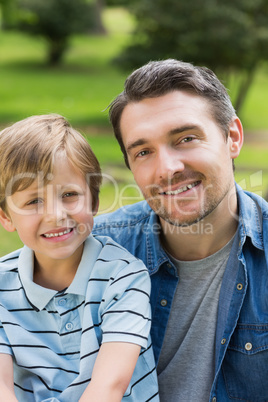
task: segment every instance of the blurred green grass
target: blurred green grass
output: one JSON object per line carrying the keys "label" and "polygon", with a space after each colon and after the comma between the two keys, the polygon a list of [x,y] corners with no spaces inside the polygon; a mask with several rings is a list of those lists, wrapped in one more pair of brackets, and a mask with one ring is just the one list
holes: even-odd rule
{"label": "blurred green grass", "polygon": [[[107,36],[79,35],[71,39],[69,51],[65,54],[64,65],[50,69],[45,63],[46,54],[45,44],[41,39],[15,32],[0,32],[0,97],[1,101],[0,114],[0,126],[3,127],[32,114],[59,113],[65,116],[75,128],[80,129],[87,137],[101,164],[104,176],[100,197],[100,213],[104,213],[143,198],[135,185],[131,172],[124,166],[123,158],[108,121],[108,113],[105,109],[116,95],[122,90],[125,79],[128,73],[118,70],[111,61],[129,41],[134,22],[130,15],[122,8],[114,8],[105,10],[104,21],[108,32]],[[263,65],[256,77],[245,104],[241,117],[245,130],[245,144],[236,163],[236,180],[243,188],[265,196],[268,192],[268,143],[267,134],[262,136],[258,135],[259,131],[268,131],[267,95],[268,91],[268,65]],[[7,233],[0,225],[0,256],[20,247],[21,243],[16,233]],[[232,98],[232,87],[229,92]]]}
{"label": "blurred green grass", "polygon": [[[64,115],[74,124],[108,125],[107,114],[104,110],[116,94],[122,89],[124,78],[122,74],[112,66],[108,68],[101,65],[101,56],[98,65],[90,41],[96,45],[92,38],[78,37],[74,38],[72,42],[73,49],[82,48],[86,51],[91,50],[93,54],[84,55],[88,62],[88,67],[84,59],[78,55],[77,64],[75,65],[71,47],[66,63],[62,66],[50,68],[44,64],[45,52],[41,53],[35,39],[15,33],[5,33],[0,42],[1,53],[5,54],[6,50],[26,49],[24,59],[8,60],[5,55],[5,62],[1,57],[0,64],[0,75],[1,79],[0,96],[3,101],[0,110],[0,123],[12,122],[26,117],[31,114],[38,114],[54,112]],[[109,48],[107,43],[103,50],[99,49],[101,53],[105,53],[105,47]],[[97,36],[96,41],[101,40]],[[40,43],[41,48],[45,47]]]}
{"label": "blurred green grass", "polygon": [[49,67],[46,63],[46,44],[40,37],[35,37],[17,32],[0,31],[0,77],[1,81],[0,90],[1,107],[0,112],[0,123],[8,123],[24,118],[29,115],[54,112],[62,114],[74,124],[108,125],[107,112],[104,111],[116,94],[122,90],[126,74],[116,68],[111,61],[128,41],[133,24],[132,17],[122,9],[114,8],[104,13],[104,21],[109,34],[100,36],[88,35],[78,35],[71,38],[69,48],[65,55],[63,64],[56,67]]}

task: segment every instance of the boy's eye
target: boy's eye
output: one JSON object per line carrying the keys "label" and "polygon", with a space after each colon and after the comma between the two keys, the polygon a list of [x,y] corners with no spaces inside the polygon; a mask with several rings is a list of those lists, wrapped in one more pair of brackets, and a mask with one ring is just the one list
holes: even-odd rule
{"label": "boy's eye", "polygon": [[34,205],[42,202],[42,200],[40,199],[34,199],[30,201],[26,204],[29,205]]}
{"label": "boy's eye", "polygon": [[76,192],[67,192],[63,194],[63,198],[67,198],[78,197],[78,193]]}

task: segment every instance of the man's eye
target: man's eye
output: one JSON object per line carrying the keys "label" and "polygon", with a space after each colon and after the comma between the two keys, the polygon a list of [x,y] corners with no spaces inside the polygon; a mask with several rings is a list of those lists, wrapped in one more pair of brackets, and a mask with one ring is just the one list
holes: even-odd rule
{"label": "man's eye", "polygon": [[149,152],[148,150],[142,150],[144,151],[140,151],[137,155],[137,157],[142,157],[150,153]]}
{"label": "man's eye", "polygon": [[182,139],[181,143],[187,143],[193,141],[193,137],[187,137],[183,139]]}

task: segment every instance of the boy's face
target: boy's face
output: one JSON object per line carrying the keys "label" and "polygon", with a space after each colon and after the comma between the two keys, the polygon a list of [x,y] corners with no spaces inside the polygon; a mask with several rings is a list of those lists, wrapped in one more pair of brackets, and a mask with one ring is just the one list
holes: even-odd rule
{"label": "boy's face", "polygon": [[38,263],[42,265],[53,262],[52,260],[65,260],[68,262],[76,261],[81,257],[83,249],[83,244],[86,238],[90,234],[93,224],[93,216],[97,211],[92,212],[92,200],[91,193],[85,178],[82,174],[69,163],[65,155],[58,153],[54,166],[53,174],[48,177],[49,180],[47,184],[42,183],[41,175],[25,190],[15,192],[12,196],[7,196],[8,216],[1,211],[0,214],[0,220],[3,226],[9,231],[17,230],[19,236],[24,244],[34,251]]}

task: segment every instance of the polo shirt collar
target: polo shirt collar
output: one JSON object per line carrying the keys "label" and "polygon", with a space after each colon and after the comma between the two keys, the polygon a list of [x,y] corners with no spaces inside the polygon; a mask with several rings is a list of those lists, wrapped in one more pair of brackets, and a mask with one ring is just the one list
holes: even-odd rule
{"label": "polo shirt collar", "polygon": [[84,244],[84,248],[82,257],[75,276],[72,282],[66,291],[66,293],[71,293],[80,295],[85,296],[89,278],[96,261],[101,251],[103,246],[98,240],[94,238],[92,234],[86,239]]}
{"label": "polo shirt collar", "polygon": [[[19,275],[27,298],[29,302],[35,310],[39,311],[45,308],[45,307],[49,302],[58,292],[57,290],[47,289],[33,282],[34,262],[34,252],[26,246],[24,246],[19,257],[18,266]],[[76,294],[84,297],[88,283],[89,277],[96,260],[102,248],[102,244],[91,235],[85,240],[84,246],[83,255],[74,278],[72,282],[65,293]]]}

